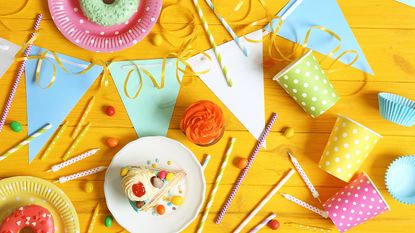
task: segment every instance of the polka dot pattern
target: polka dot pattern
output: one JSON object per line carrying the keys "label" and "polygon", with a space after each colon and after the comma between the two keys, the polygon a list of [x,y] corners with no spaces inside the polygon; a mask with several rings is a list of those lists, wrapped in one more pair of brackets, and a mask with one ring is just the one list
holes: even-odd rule
{"label": "polka dot pattern", "polygon": [[336,122],[319,163],[319,167],[338,178],[348,182],[359,169],[364,161],[382,136],[360,124],[344,116],[339,115]]}
{"label": "polka dot pattern", "polygon": [[354,178],[348,185],[338,192],[332,197],[326,201],[323,205],[329,216],[340,232],[344,232],[355,226],[364,222],[390,209],[388,205],[374,184],[365,173],[361,173]]}
{"label": "polka dot pattern", "polygon": [[274,78],[284,89],[303,109],[306,112],[315,118],[321,115],[334,105],[339,99],[334,89],[322,70],[318,61],[310,51],[303,56],[298,60],[294,62],[287,67],[274,77]]}

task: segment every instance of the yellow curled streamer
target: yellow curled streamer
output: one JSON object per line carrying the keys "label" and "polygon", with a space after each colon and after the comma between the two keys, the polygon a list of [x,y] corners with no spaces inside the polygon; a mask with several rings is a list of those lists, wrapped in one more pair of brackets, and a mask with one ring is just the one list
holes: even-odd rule
{"label": "yellow curled streamer", "polygon": [[[194,37],[194,36],[197,31],[197,24],[194,16],[191,11],[187,8],[179,5],[178,4],[174,4],[174,5],[165,6],[160,15],[159,23],[161,30],[161,34],[166,41],[171,45],[174,47],[176,47],[173,42],[171,42],[168,35],[176,37],[182,39],[190,38]],[[177,9],[181,12],[179,13],[186,18],[188,23],[184,23],[184,26],[176,29],[170,29],[166,27],[164,21],[163,22],[164,15],[170,10],[175,8],[179,8]],[[190,32],[186,34],[181,36],[176,34],[188,28],[189,26],[190,28]]]}
{"label": "yellow curled streamer", "polygon": [[330,57],[341,49],[342,45],[342,41],[340,37],[335,33],[329,29],[325,27],[316,25],[315,26],[311,26],[307,31],[305,37],[303,45],[303,48],[307,48],[311,34],[314,28],[315,29],[328,33],[331,36],[337,40],[338,40],[339,44],[328,53],[320,62],[323,63],[323,62],[326,58]]}
{"label": "yellow curled streamer", "polygon": [[[185,41],[180,47],[179,52],[172,52],[165,56],[162,61],[161,76],[161,80],[159,85],[156,79],[151,73],[151,72],[135,63],[132,62],[134,68],[130,70],[127,74],[125,78],[123,89],[126,96],[131,99],[134,99],[138,97],[141,91],[143,83],[143,73],[150,79],[153,85],[157,89],[161,89],[165,87],[166,67],[168,58],[175,58],[177,59],[175,64],[176,68],[176,79],[179,84],[183,84],[180,78],[180,72],[184,74],[186,68],[190,68],[189,69],[193,76],[195,76],[209,72],[210,68],[202,71],[194,72],[187,60],[191,55],[194,51],[191,47],[192,42],[194,41],[195,37],[192,37]],[[128,88],[129,82],[131,77],[134,72],[138,74],[139,86],[133,96],[128,92]],[[211,57],[203,51],[202,54],[210,61],[211,61]],[[184,69],[180,67],[180,64],[183,64],[185,68]]]}
{"label": "yellow curled streamer", "polygon": [[65,67],[60,59],[57,54],[53,51],[45,50],[39,55],[30,56],[21,58],[16,59],[18,60],[21,59],[27,60],[32,59],[39,59],[37,64],[35,78],[35,82],[39,87],[43,89],[47,89],[51,87],[54,83],[56,79],[57,68],[55,64],[51,63],[53,69],[52,76],[49,81],[47,85],[44,87],[40,84],[41,68],[44,63],[44,60],[49,58],[46,57],[48,53],[51,53],[54,59],[58,65],[64,72],[69,73],[75,75],[80,75],[84,74],[90,70],[95,64],[91,63],[84,69],[80,71],[75,73],[71,72]]}
{"label": "yellow curled streamer", "polygon": [[[10,13],[0,14],[0,17],[9,16],[11,16],[17,14],[21,12],[28,6],[29,0],[25,0],[24,4],[21,7],[15,11]],[[0,24],[4,26],[4,28],[8,31],[15,31],[10,28],[4,23],[2,19],[0,19]],[[26,31],[28,30],[24,30],[22,31]]]}
{"label": "yellow curled streamer", "polygon": [[[247,0],[249,1],[244,0],[240,0],[235,6],[233,9],[233,12],[240,12],[241,9],[243,5],[245,5],[246,2],[248,2],[248,10],[246,14],[240,19],[234,20],[229,20],[233,22],[239,23],[244,20],[249,16],[252,11],[252,0]],[[265,13],[265,17],[269,16],[268,15],[266,3],[262,0],[258,0],[258,1],[261,5]],[[234,14],[230,14],[230,18],[232,15]]]}

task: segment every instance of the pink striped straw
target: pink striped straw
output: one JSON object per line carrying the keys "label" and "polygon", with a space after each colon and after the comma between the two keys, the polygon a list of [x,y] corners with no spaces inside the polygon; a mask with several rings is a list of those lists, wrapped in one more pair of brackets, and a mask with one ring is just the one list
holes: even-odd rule
{"label": "pink striped straw", "polygon": [[[0,132],[1,132],[4,125],[9,112],[16,92],[18,86],[22,75],[23,74],[26,62],[26,59],[20,63],[20,66],[11,90],[10,92],[0,120]],[[35,24],[34,27],[34,32],[31,33],[30,40],[36,36],[37,32],[39,29],[42,18],[42,14],[38,14],[36,18]],[[29,44],[25,50],[24,52],[24,56],[25,58],[29,56],[32,46],[32,44]]]}
{"label": "pink striped straw", "polygon": [[243,169],[236,182],[233,187],[233,188],[226,201],[222,207],[220,212],[216,220],[216,224],[220,224],[230,205],[239,189],[253,162],[256,156],[259,151],[276,120],[278,118],[278,114],[274,113],[273,113],[264,130],[261,136],[257,142],[256,146],[248,160],[247,166]]}

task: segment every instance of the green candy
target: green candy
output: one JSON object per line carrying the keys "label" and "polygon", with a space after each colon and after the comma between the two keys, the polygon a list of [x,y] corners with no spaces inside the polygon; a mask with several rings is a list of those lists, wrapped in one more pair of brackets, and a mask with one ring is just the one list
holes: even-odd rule
{"label": "green candy", "polygon": [[111,215],[107,215],[105,218],[105,226],[109,228],[110,227],[112,226],[113,221],[113,217]]}
{"label": "green candy", "polygon": [[12,131],[17,132],[21,132],[22,130],[22,126],[19,122],[15,121],[14,121],[10,123],[10,129],[11,127]]}
{"label": "green candy", "polygon": [[318,60],[312,55],[311,50],[297,60],[292,63],[275,76],[273,80],[277,81],[284,89],[311,117],[315,118],[321,115],[333,106],[339,99],[339,98],[334,89],[321,67]]}

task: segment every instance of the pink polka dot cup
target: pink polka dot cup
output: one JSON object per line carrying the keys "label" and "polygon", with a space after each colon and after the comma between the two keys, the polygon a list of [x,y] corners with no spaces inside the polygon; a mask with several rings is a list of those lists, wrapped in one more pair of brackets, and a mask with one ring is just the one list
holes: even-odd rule
{"label": "pink polka dot cup", "polygon": [[369,220],[382,213],[390,210],[390,208],[375,185],[371,180],[366,173],[363,172],[356,176],[349,184],[339,191],[331,198],[326,201],[323,205],[329,216],[340,232],[344,232],[360,224]]}
{"label": "pink polka dot cup", "polygon": [[362,164],[382,136],[374,131],[347,117],[339,114],[319,163],[319,167],[334,176],[344,181],[349,182],[352,177],[360,168]]}

